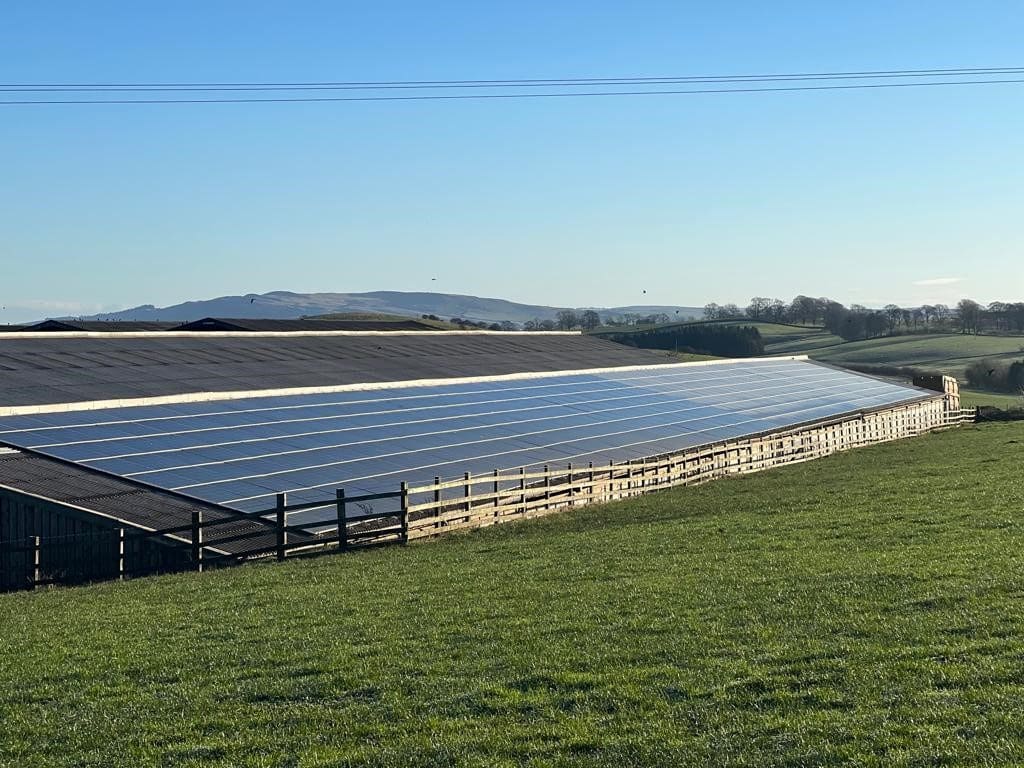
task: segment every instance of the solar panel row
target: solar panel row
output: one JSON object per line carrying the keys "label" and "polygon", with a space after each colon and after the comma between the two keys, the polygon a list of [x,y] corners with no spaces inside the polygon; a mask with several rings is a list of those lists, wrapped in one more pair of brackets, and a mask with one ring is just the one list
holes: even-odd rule
{"label": "solar panel row", "polygon": [[271,507],[273,493],[288,491],[293,501],[323,501],[339,486],[355,493],[395,490],[400,480],[427,481],[432,477],[546,464],[622,461],[678,451],[691,447],[927,397],[921,391],[798,360],[767,360],[699,366],[661,366],[647,369],[389,389],[46,414],[0,419],[0,441],[246,511]]}

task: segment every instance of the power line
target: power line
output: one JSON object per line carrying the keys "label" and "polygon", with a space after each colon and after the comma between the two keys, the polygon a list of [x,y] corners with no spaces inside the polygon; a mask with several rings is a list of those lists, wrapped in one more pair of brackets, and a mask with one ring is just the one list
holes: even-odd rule
{"label": "power line", "polygon": [[160,89],[203,90],[216,89],[253,90],[267,88],[294,90],[309,88],[351,88],[370,89],[390,87],[424,88],[443,87],[517,87],[628,84],[740,82],[753,81],[780,81],[809,79],[858,79],[1000,75],[1023,74],[1024,67],[983,67],[977,68],[885,70],[722,75],[631,77],[610,77],[484,80],[329,81],[295,82],[275,82],[109,83],[0,83],[0,89],[27,90],[69,90],[88,89],[105,90]]}
{"label": "power line", "polygon": [[0,106],[53,105],[204,104],[357,102],[414,101],[440,101],[596,97],[676,95],[776,93],[782,92],[850,90],[976,85],[1015,84],[1024,83],[1024,79],[1002,79],[956,80],[838,84],[795,86],[689,89],[547,92],[397,95],[326,97],[299,96],[291,97],[210,98],[112,99],[49,99],[1,100]]}
{"label": "power line", "polygon": [[[895,79],[934,77],[926,74],[889,74],[865,76],[850,74],[828,76],[819,75],[759,76],[723,78],[652,78],[640,80],[564,81],[487,83],[401,84],[311,84],[299,85],[277,84],[217,85],[185,85],[53,86],[0,86],[0,93],[50,93],[83,92],[101,93],[154,92],[187,93],[196,92],[255,92],[278,91],[301,92],[307,91],[392,90],[484,89],[569,87],[584,88],[611,85],[660,86],[678,84],[720,84]],[[1011,71],[962,73],[966,75],[997,75],[1024,74],[1024,68]]]}

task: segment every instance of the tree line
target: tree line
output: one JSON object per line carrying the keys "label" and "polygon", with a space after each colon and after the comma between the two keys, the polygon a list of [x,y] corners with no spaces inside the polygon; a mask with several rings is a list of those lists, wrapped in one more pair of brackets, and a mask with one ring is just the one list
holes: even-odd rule
{"label": "tree line", "polygon": [[927,304],[911,308],[890,304],[880,309],[872,309],[856,304],[847,307],[834,300],[800,295],[788,303],[775,298],[754,297],[745,309],[733,304],[720,305],[712,303],[704,307],[704,320],[727,320],[734,319],[821,326],[845,340],[858,340],[913,332],[957,332],[967,334],[992,333],[1024,333],[1024,303],[993,302],[986,306],[965,297],[952,307],[942,304]]}
{"label": "tree line", "polygon": [[[788,302],[776,298],[754,297],[745,308],[730,304],[708,303],[703,310],[703,319],[707,321],[740,320],[819,326],[846,340],[860,340],[914,332],[957,332],[967,334],[994,333],[1024,333],[1024,302],[994,302],[984,305],[965,297],[952,307],[942,304],[927,304],[910,308],[890,304],[878,310],[855,304],[847,306],[830,299],[799,295]],[[683,322],[689,318],[672,317],[664,313],[643,314],[637,313],[608,314],[603,317],[597,310],[562,309],[552,318],[536,318],[520,324],[508,321],[488,323],[453,317],[449,322],[464,328],[537,331],[574,330],[590,331],[599,327],[626,328],[666,325],[676,320]],[[423,315],[429,319],[441,319],[433,315]]]}
{"label": "tree line", "polygon": [[728,324],[690,323],[637,330],[626,330],[601,335],[607,339],[639,348],[711,355],[723,357],[748,357],[764,355],[764,342],[757,327]]}

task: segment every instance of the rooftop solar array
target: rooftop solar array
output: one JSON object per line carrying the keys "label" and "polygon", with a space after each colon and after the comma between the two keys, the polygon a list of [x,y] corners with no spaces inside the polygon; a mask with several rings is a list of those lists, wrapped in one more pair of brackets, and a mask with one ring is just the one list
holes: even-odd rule
{"label": "rooftop solar array", "polygon": [[[678,365],[422,386],[414,385],[300,396],[284,396],[14,416],[0,419],[0,441],[243,511],[265,510],[273,505],[275,492],[288,492],[291,502],[327,500],[340,487],[353,494],[396,490],[401,480],[424,484],[434,478],[520,467],[617,462],[680,451],[687,448],[936,396],[930,393],[801,360],[779,359],[702,365]],[[329,511],[309,513],[306,522],[334,514]]]}

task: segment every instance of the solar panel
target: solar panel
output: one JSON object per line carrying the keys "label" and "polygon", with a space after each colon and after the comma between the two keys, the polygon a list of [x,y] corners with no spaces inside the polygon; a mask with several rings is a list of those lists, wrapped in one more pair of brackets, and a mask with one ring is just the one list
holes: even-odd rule
{"label": "solar panel", "polygon": [[[679,451],[692,447],[930,397],[935,394],[800,360],[738,361],[704,366],[685,365],[394,388],[14,416],[0,419],[0,441],[244,511],[267,510],[276,492],[289,492],[291,501],[327,501],[340,486],[355,494],[395,490],[402,479],[418,483],[441,477],[519,467],[616,462]],[[313,511],[303,521],[310,522],[334,513]]]}

